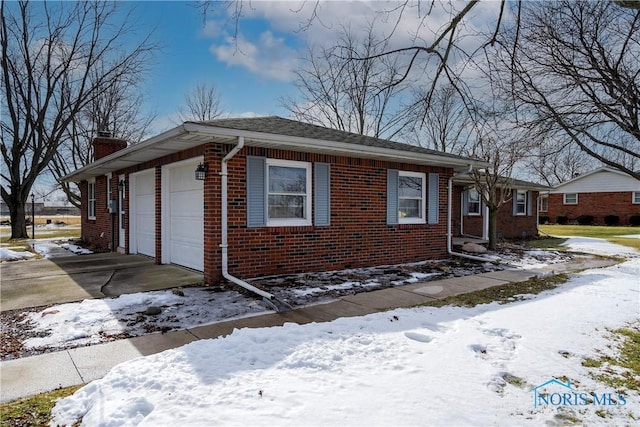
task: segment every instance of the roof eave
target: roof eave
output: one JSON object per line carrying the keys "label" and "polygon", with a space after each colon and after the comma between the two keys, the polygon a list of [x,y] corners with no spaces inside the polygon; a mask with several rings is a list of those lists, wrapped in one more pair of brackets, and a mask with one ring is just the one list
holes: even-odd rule
{"label": "roof eave", "polygon": [[[489,165],[485,162],[474,159],[448,155],[432,154],[340,142],[259,132],[218,127],[190,122],[181,125],[157,135],[147,140],[111,154],[79,169],[61,178],[65,182],[77,182],[136,165],[155,158],[214,141],[224,142],[239,137],[245,137],[245,145],[269,148],[285,149],[334,155],[339,155],[372,159],[456,168],[483,168]],[[155,157],[147,155],[151,149],[158,153]]]}
{"label": "roof eave", "polygon": [[112,171],[117,170],[111,167],[106,167],[107,164],[134,154],[142,150],[148,149],[154,145],[156,145],[160,142],[172,139],[186,133],[183,124],[157,135],[144,141],[113,153],[82,167],[73,172],[62,177],[59,181],[68,182],[76,182],[104,174],[102,173],[96,173],[101,167],[105,167],[105,174]]}
{"label": "roof eave", "polygon": [[[540,191],[547,191],[552,189],[552,187],[534,183],[520,181],[513,179],[509,186],[511,188],[527,190]],[[454,176],[453,180],[454,184],[463,184],[470,185],[475,184],[475,180],[471,176],[467,174],[460,174]]]}
{"label": "roof eave", "polygon": [[[245,145],[271,148],[289,149],[296,151],[316,152],[328,154],[345,155],[355,157],[371,157],[385,160],[401,162],[406,161],[414,163],[418,160],[423,164],[451,167],[466,167],[470,165],[476,168],[488,167],[488,163],[475,159],[453,156],[449,156],[445,154],[431,154],[364,145],[301,137],[216,127],[209,125],[204,125],[187,122],[184,127],[191,133],[202,133],[206,135],[245,137]],[[363,153],[371,155],[363,156]]]}

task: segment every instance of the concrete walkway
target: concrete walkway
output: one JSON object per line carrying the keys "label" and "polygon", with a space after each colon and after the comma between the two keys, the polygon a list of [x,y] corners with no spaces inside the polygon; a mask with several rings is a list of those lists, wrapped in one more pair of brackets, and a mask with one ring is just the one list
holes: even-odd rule
{"label": "concrete walkway", "polygon": [[430,301],[511,283],[525,281],[533,277],[614,265],[618,261],[580,257],[569,263],[557,264],[534,270],[509,270],[421,283],[346,296],[336,301],[302,308],[283,313],[270,313],[162,334],[155,334],[46,354],[0,362],[0,404],[66,386],[85,384],[102,377],[113,367],[121,362],[175,348],[196,340],[214,338],[230,334],[235,329],[250,327],[254,328],[279,326],[291,322],[302,324],[313,322],[327,322],[342,317],[360,316],[401,307],[410,307]]}
{"label": "concrete walkway", "polygon": [[172,265],[155,265],[153,258],[139,255],[123,255],[112,253],[86,255],[61,257],[50,259],[8,262],[0,263],[0,274],[2,285],[0,296],[0,311],[79,301],[85,299],[118,296],[123,294],[165,289],[203,282],[203,273]]}

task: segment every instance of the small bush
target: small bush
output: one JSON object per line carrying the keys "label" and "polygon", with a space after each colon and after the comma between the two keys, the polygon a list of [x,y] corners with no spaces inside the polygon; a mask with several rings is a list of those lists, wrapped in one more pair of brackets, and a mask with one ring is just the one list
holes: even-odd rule
{"label": "small bush", "polygon": [[556,216],[556,223],[560,225],[566,225],[568,222],[568,216],[564,215],[560,215]]}
{"label": "small bush", "polygon": [[632,215],[629,219],[630,225],[635,226],[640,226],[640,215]]}
{"label": "small bush", "polygon": [[608,215],[604,217],[604,223],[608,226],[614,226],[619,224],[619,220],[620,220],[619,216],[615,215]]}
{"label": "small bush", "polygon": [[542,224],[548,224],[550,220],[550,217],[547,215],[540,215],[539,218],[539,223]]}
{"label": "small bush", "polygon": [[593,223],[594,217],[590,215],[579,215],[577,218],[577,220],[578,224],[583,225],[590,225]]}

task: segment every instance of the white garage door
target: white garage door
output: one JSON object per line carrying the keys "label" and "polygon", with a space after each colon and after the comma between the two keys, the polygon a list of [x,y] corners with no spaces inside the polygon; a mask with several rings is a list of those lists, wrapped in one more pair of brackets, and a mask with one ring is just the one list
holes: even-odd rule
{"label": "white garage door", "polygon": [[[188,163],[173,167],[169,166],[166,170],[168,177],[168,205],[162,208],[170,217],[163,224],[167,229],[163,237],[167,240],[163,246],[163,259],[175,264],[203,271],[204,250],[203,245],[204,222],[203,207],[203,181],[195,180],[194,174],[198,161],[194,163]],[[168,252],[166,257],[164,253],[165,247]]]}
{"label": "white garage door", "polygon": [[137,253],[151,256],[155,256],[155,171],[153,169],[139,173],[130,175],[132,204],[131,209],[131,217],[132,223],[130,229],[131,233],[130,238],[130,249],[131,253]]}

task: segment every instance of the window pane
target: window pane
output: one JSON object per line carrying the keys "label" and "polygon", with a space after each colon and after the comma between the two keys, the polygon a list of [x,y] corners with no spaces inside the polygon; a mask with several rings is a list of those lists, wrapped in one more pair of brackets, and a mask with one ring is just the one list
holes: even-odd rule
{"label": "window pane", "polygon": [[480,212],[480,196],[478,191],[474,189],[470,189],[468,192],[468,204],[467,202],[468,213],[473,214],[479,214]]}
{"label": "window pane", "polygon": [[302,168],[287,167],[281,166],[269,166],[269,192],[292,193],[306,193],[306,169]]}
{"label": "window pane", "polygon": [[399,213],[400,218],[422,218],[421,205],[422,207],[421,199],[399,199]]}
{"label": "window pane", "polygon": [[413,197],[422,198],[422,177],[399,176],[399,197]]}
{"label": "window pane", "polygon": [[302,219],[307,218],[304,211],[305,203],[305,196],[277,195],[269,195],[268,200],[268,214],[270,219]]}
{"label": "window pane", "polygon": [[540,199],[541,204],[540,205],[540,211],[544,211],[544,212],[548,211],[548,197],[544,196]]}

